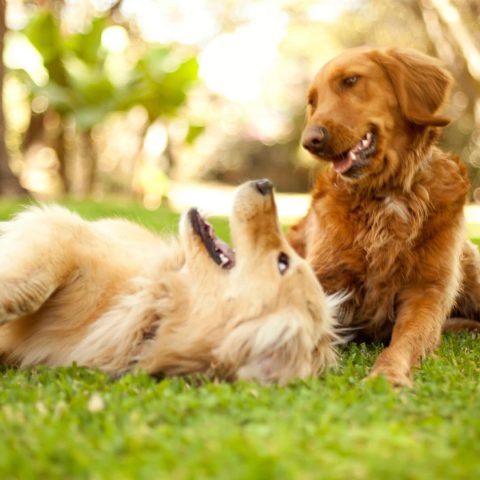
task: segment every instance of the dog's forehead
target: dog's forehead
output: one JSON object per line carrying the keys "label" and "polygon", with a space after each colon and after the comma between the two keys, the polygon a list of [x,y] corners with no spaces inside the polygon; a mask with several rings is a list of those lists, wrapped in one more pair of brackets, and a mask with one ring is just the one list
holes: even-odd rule
{"label": "dog's forehead", "polygon": [[373,49],[366,47],[357,47],[359,48],[350,49],[340,54],[327,62],[319,71],[314,79],[314,83],[323,81],[340,76],[351,75],[357,74],[358,75],[366,74],[375,64],[370,55]]}

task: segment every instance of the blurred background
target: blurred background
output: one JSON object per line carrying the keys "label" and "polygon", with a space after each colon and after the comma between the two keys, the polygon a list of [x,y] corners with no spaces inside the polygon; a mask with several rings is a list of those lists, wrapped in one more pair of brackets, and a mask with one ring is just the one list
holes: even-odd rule
{"label": "blurred background", "polygon": [[174,198],[172,193],[183,189],[192,192],[206,181],[212,193],[224,185],[235,185],[248,178],[270,177],[280,192],[308,192],[319,165],[299,148],[307,84],[323,62],[348,47],[362,45],[412,47],[442,59],[457,81],[447,113],[454,119],[443,135],[442,146],[460,155],[467,163],[473,186],[472,200],[480,201],[480,2],[476,0],[239,0],[0,0],[0,48],[3,52],[0,88],[3,84],[3,109],[0,113],[0,195],[29,195],[42,200],[65,196],[102,198],[133,197],[152,210]]}

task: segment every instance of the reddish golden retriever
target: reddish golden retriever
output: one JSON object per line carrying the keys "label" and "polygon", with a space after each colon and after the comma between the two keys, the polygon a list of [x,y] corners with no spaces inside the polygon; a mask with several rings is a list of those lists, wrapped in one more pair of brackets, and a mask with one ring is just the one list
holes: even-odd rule
{"label": "reddish golden retriever", "polygon": [[440,127],[447,125],[448,119],[438,113],[447,99],[452,81],[450,75],[431,58],[412,50],[359,48],[347,51],[326,64],[315,77],[309,89],[307,121],[302,140],[304,147],[316,157],[331,163],[317,179],[309,212],[289,233],[290,243],[311,263],[326,293],[348,291],[351,297],[344,305],[339,320],[342,325],[360,337],[390,342],[373,366],[372,376],[383,375],[395,386],[411,385],[411,369],[439,344],[442,328],[476,328],[480,310],[479,257],[477,250],[466,238],[463,210],[469,186],[465,168],[459,158],[435,146]]}

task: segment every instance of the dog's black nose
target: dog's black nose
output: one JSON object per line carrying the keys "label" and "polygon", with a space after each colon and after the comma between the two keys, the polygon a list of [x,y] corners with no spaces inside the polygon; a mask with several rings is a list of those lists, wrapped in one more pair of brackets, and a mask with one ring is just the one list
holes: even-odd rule
{"label": "dog's black nose", "polygon": [[255,186],[259,193],[265,196],[266,195],[271,193],[273,189],[273,185],[271,181],[267,179],[263,179],[255,182]]}
{"label": "dog's black nose", "polygon": [[325,127],[321,126],[313,126],[305,130],[302,137],[302,146],[310,152],[315,153],[321,151],[328,141],[329,139],[329,132]]}

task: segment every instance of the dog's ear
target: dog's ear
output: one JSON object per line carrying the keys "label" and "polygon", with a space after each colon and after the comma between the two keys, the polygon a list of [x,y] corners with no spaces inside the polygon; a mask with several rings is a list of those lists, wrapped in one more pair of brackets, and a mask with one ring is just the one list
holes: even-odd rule
{"label": "dog's ear", "polygon": [[446,116],[436,115],[437,111],[441,108],[448,97],[454,79],[447,71],[438,65],[434,59],[413,50],[392,48],[394,49],[377,50],[371,51],[371,58],[377,63],[383,67],[392,84],[401,110],[406,119],[415,125],[430,126],[446,126],[450,121]]}
{"label": "dog's ear", "polygon": [[276,382],[283,384],[294,378],[303,378],[313,373],[312,366],[312,352],[314,348],[313,341],[303,330],[301,326],[303,320],[296,311],[291,308],[284,311],[278,312],[241,323],[230,332],[216,351],[217,364],[233,378],[254,380],[265,383]]}

